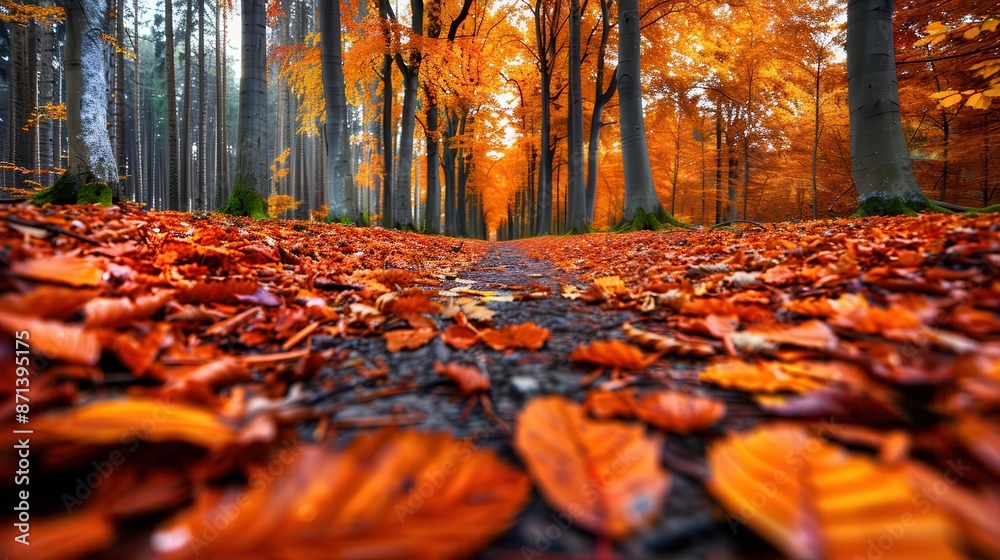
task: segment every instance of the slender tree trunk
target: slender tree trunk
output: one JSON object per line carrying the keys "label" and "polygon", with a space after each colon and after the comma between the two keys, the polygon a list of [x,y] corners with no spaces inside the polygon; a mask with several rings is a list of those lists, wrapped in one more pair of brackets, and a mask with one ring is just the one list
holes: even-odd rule
{"label": "slender tree trunk", "polygon": [[199,101],[198,110],[197,151],[196,183],[197,187],[195,196],[197,210],[206,210],[206,199],[207,195],[205,177],[207,170],[207,134],[206,130],[207,110],[206,85],[207,77],[205,63],[205,0],[198,0],[199,12],[198,53],[198,97]]}
{"label": "slender tree trunk", "polygon": [[[383,56],[382,71],[383,90],[382,95],[382,149],[383,153],[382,200],[382,224],[386,229],[391,228],[395,225],[393,188],[393,161],[394,157],[393,142],[393,117],[392,104],[393,98],[392,55],[386,54]],[[380,16],[384,22],[388,22],[390,9],[388,0],[380,0]],[[387,24],[384,31],[385,45],[388,53],[392,46],[392,38]]]}
{"label": "slender tree trunk", "polygon": [[[56,71],[54,67],[57,61],[56,52],[56,37],[55,30],[51,28],[41,35],[41,64],[39,68],[39,105],[50,103],[57,104],[58,102],[54,87],[54,75]],[[38,123],[39,147],[39,169],[50,171],[59,166],[54,156],[55,141],[54,134],[55,128],[53,119],[41,119]],[[42,173],[40,180],[43,186],[51,186],[53,173]]]}
{"label": "slender tree trunk", "polygon": [[[399,165],[396,176],[394,190],[395,206],[394,210],[396,225],[402,229],[414,229],[411,203],[411,178],[412,168],[419,67],[421,62],[421,53],[415,49],[410,52],[408,61],[404,63],[401,55],[397,54],[395,60],[403,78],[404,97],[401,116],[399,147]],[[412,19],[411,28],[415,36],[423,35],[423,19],[424,5],[423,0],[410,0]]]}
{"label": "slender tree trunk", "polygon": [[[619,45],[618,90],[620,106],[620,130],[625,183],[625,201],[624,222],[632,223],[640,209],[647,215],[661,216],[665,213],[659,201],[654,187],[644,125],[642,104],[639,19],[638,0],[619,0]],[[636,224],[642,228],[648,224]]]}
{"label": "slender tree trunk", "polygon": [[353,220],[357,220],[356,209],[348,208],[346,178],[348,173],[349,159],[345,149],[349,142],[345,137],[347,121],[347,107],[343,69],[341,30],[341,9],[339,0],[320,0],[322,64],[323,83],[327,117],[325,127],[326,149],[326,183],[329,214],[333,219],[338,220],[345,216]]}
{"label": "slender tree trunk", "polygon": [[176,62],[175,58],[172,2],[164,2],[165,20],[165,32],[166,40],[165,45],[167,138],[168,159],[167,163],[168,183],[168,208],[177,210],[181,209],[180,202],[181,198],[179,179],[178,144],[178,132],[176,94],[177,90],[175,75]]}
{"label": "slender tree trunk", "polygon": [[[145,184],[146,176],[142,159],[142,150],[145,143],[142,124],[142,102],[140,92],[140,63],[139,32],[140,10],[138,0],[133,0],[133,47],[135,56],[133,66],[134,70],[133,83],[133,109],[131,116],[134,127],[135,148],[132,152],[133,158],[135,194],[138,200],[145,195]],[[147,196],[144,200],[149,208],[154,202]]]}
{"label": "slender tree trunk", "polygon": [[571,0],[569,54],[568,58],[569,90],[568,125],[568,168],[566,231],[582,232],[589,228],[584,167],[583,122],[580,41],[581,9],[580,0]]}
{"label": "slender tree trunk", "polygon": [[458,235],[458,206],[456,190],[456,167],[457,149],[454,145],[458,127],[458,117],[453,112],[449,111],[446,124],[446,132],[448,139],[444,147],[443,162],[445,185],[445,234],[451,236]]}
{"label": "slender tree trunk", "polygon": [[242,18],[242,46],[237,139],[236,178],[228,202],[220,211],[227,213],[262,218],[267,216],[264,200],[269,192],[267,145],[266,138],[267,128],[266,51],[266,22],[264,0],[241,0]]}
{"label": "slender tree trunk", "polygon": [[590,132],[588,146],[586,196],[586,207],[588,223],[593,221],[596,201],[597,180],[599,172],[599,143],[604,109],[616,90],[617,72],[613,73],[609,84],[605,88],[604,84],[605,60],[611,25],[610,0],[601,0],[601,36],[597,52],[596,62],[597,66],[595,83],[594,104],[590,122]]}
{"label": "slender tree trunk", "polygon": [[863,214],[898,213],[900,204],[905,208],[920,208],[926,205],[926,198],[917,184],[910,161],[901,124],[895,63],[892,24],[894,0],[850,0],[848,4],[847,43],[847,63],[853,172]]}
{"label": "slender tree trunk", "polygon": [[[132,172],[133,163],[128,156],[126,134],[126,128],[125,59],[122,49],[117,49],[115,56],[115,101],[116,155],[118,163],[118,168],[117,172],[123,187],[123,195],[130,200],[135,200],[134,177],[125,178]],[[115,4],[115,36],[119,46],[125,46],[124,7],[124,0],[117,0]]]}
{"label": "slender tree trunk", "polygon": [[184,88],[182,106],[180,141],[180,175],[181,211],[189,211],[191,207],[191,181],[190,164],[192,151],[190,118],[191,112],[192,80],[191,64],[192,60],[191,53],[191,34],[193,22],[194,3],[188,3],[186,11],[185,25]]}
{"label": "slender tree trunk", "polygon": [[[440,135],[438,130],[439,124],[439,113],[433,88],[424,84],[426,136],[426,171],[427,191],[425,215],[424,232],[433,234],[440,233],[441,229],[440,217],[441,211],[440,156],[439,145]],[[430,0],[426,7],[427,27],[427,38],[438,39],[441,33],[441,0]]]}
{"label": "slender tree trunk", "polygon": [[538,63],[540,71],[541,107],[540,139],[539,146],[540,156],[538,178],[538,209],[535,231],[536,235],[545,235],[552,232],[552,168],[550,126],[551,83],[552,71],[551,66],[554,56],[554,47],[551,36],[546,40],[545,31],[553,24],[546,19],[544,0],[536,0],[535,31],[539,59]]}
{"label": "slender tree trunk", "polygon": [[224,74],[226,62],[225,44],[224,40],[225,24],[223,13],[224,8],[222,2],[217,2],[215,17],[215,24],[216,28],[215,41],[216,91],[215,99],[216,103],[216,117],[215,178],[213,192],[213,196],[208,199],[212,201],[208,208],[219,206],[221,186],[228,181],[226,169],[227,152],[226,131],[226,84]]}
{"label": "slender tree trunk", "polygon": [[722,116],[722,110],[721,103],[717,101],[715,118],[716,122],[716,172],[715,181],[716,185],[715,201],[716,205],[715,214],[715,223],[722,223],[722,202],[723,198],[722,181],[722,153],[723,139]]}
{"label": "slender tree trunk", "polygon": [[822,50],[817,56],[815,72],[814,89],[814,127],[813,144],[811,166],[812,190],[812,216],[814,220],[818,218],[818,151],[819,151],[821,115],[820,111],[821,93],[821,85],[823,54]]}

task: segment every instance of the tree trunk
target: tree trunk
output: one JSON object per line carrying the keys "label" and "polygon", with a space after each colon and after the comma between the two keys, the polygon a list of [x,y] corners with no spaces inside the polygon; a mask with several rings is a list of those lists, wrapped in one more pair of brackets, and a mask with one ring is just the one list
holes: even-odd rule
{"label": "tree trunk", "polygon": [[66,173],[51,187],[36,194],[32,200],[37,203],[98,203],[108,204],[119,201],[117,166],[108,130],[108,88],[106,76],[107,62],[107,45],[101,38],[107,18],[107,4],[101,0],[77,0],[65,2],[67,34],[64,49],[67,125],[69,136],[69,161]]}
{"label": "tree trunk", "polygon": [[[395,60],[403,78],[404,97],[401,117],[399,147],[399,165],[396,176],[394,190],[395,206],[394,210],[396,226],[402,229],[414,229],[413,210],[411,206],[411,180],[416,109],[418,86],[418,79],[421,57],[419,50],[415,49],[410,51],[408,62],[404,63],[401,55],[396,53]],[[415,36],[423,35],[423,19],[424,5],[423,0],[411,0],[411,28]],[[419,196],[416,201],[419,205]]]}
{"label": "tree trunk", "polygon": [[848,4],[847,49],[847,64],[853,173],[861,206],[858,215],[909,213],[927,206],[927,200],[917,184],[910,161],[901,124],[895,63],[892,24],[894,0],[850,0]]}
{"label": "tree trunk", "polygon": [[346,179],[349,163],[345,149],[347,143],[344,137],[346,130],[347,108],[343,69],[341,30],[341,15],[340,0],[320,0],[322,71],[327,119],[325,125],[326,149],[326,176],[327,202],[330,217],[336,221],[346,217],[353,221],[357,219],[356,210],[348,208],[346,192]]}
{"label": "tree trunk", "polygon": [[618,8],[619,36],[618,92],[620,105],[620,132],[625,184],[625,207],[622,225],[632,229],[659,228],[659,221],[668,218],[659,201],[654,187],[644,125],[642,102],[640,54],[640,42],[638,0],[620,0]]}
{"label": "tree trunk", "polygon": [[[395,222],[394,216],[393,183],[393,161],[394,157],[393,142],[393,117],[392,104],[393,98],[392,69],[392,58],[388,53],[392,46],[392,36],[387,25],[384,31],[384,39],[387,54],[383,55],[382,72],[383,89],[382,94],[382,132],[383,171],[382,180],[382,225],[386,228],[392,228]],[[379,0],[380,16],[384,22],[388,20],[390,8],[387,0]]]}
{"label": "tree trunk", "polygon": [[824,53],[822,50],[817,54],[817,60],[815,72],[814,91],[814,133],[811,165],[812,185],[812,217],[814,220],[818,218],[818,156],[820,137],[820,114],[822,65]]}
{"label": "tree trunk", "polygon": [[186,11],[185,28],[185,53],[184,86],[182,105],[180,144],[180,211],[190,211],[191,195],[191,176],[190,171],[191,151],[191,129],[190,122],[192,83],[191,68],[191,28],[193,24],[193,3],[188,3]]}
{"label": "tree trunk", "polygon": [[616,90],[617,71],[613,73],[609,84],[605,88],[604,83],[605,59],[608,40],[611,28],[610,0],[601,0],[601,22],[602,28],[596,61],[597,67],[595,85],[595,97],[593,109],[591,115],[588,148],[586,188],[586,207],[588,223],[593,221],[596,201],[596,190],[599,171],[599,143],[604,109]]}
{"label": "tree trunk", "polygon": [[539,148],[540,154],[538,177],[538,193],[537,202],[538,206],[535,229],[535,235],[546,235],[552,232],[552,167],[550,125],[550,115],[552,64],[554,57],[554,46],[551,35],[546,41],[545,30],[553,24],[547,21],[543,0],[536,0],[535,21],[535,32],[539,59],[541,99],[541,115]]}
{"label": "tree trunk", "polygon": [[211,207],[219,205],[222,187],[228,180],[226,166],[228,156],[226,134],[226,90],[225,69],[227,65],[224,36],[225,30],[225,22],[223,16],[223,5],[219,1],[216,11],[215,55],[216,71],[216,122],[215,177]]}
{"label": "tree trunk", "polygon": [[175,58],[172,2],[164,2],[165,16],[165,34],[166,38],[165,47],[166,91],[167,144],[168,154],[167,162],[168,184],[167,208],[176,210],[180,210],[180,196],[178,149],[178,131],[176,97]]}
{"label": "tree trunk", "polygon": [[[115,57],[115,100],[116,154],[118,165],[117,171],[119,178],[127,177],[132,171],[133,164],[128,156],[126,135],[127,131],[125,99],[125,58],[121,48],[116,50]],[[115,36],[120,48],[125,46],[124,12],[124,0],[117,0],[115,4],[116,18],[115,16],[116,30]],[[134,176],[122,180],[123,194],[128,200],[135,201],[134,190]]]}
{"label": "tree trunk", "polygon": [[207,168],[207,134],[206,130],[207,110],[206,84],[207,76],[205,69],[205,37],[204,33],[206,20],[205,13],[205,0],[199,0],[198,65],[198,97],[199,101],[198,110],[197,151],[196,183],[197,187],[195,196],[197,210],[205,211],[207,193],[205,179]]}
{"label": "tree trunk", "polygon": [[580,31],[581,17],[580,0],[571,0],[569,51],[568,61],[569,85],[568,130],[568,173],[566,229],[578,233],[589,229],[584,169],[582,86],[581,81]]}
{"label": "tree trunk", "polygon": [[267,102],[266,75],[266,20],[264,0],[242,0],[241,74],[239,96],[239,112],[237,136],[237,154],[234,186],[227,203],[220,211],[224,213],[261,218],[267,218],[265,202],[269,190],[268,171],[268,160],[266,154]]}

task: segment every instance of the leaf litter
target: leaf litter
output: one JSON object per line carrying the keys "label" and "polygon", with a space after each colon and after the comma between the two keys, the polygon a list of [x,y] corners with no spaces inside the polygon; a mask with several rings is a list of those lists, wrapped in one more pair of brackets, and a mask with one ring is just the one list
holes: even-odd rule
{"label": "leaf litter", "polygon": [[[3,207],[0,285],[3,393],[9,429],[15,406],[14,334],[28,329],[33,353],[31,388],[33,549],[41,557],[294,557],[461,558],[493,551],[530,556],[550,551],[574,557],[648,557],[671,553],[717,557],[851,558],[875,553],[908,558],[988,557],[1000,553],[1000,534],[990,521],[1000,512],[1000,228],[991,217],[936,216],[773,224],[752,232],[716,230],[543,238],[499,245],[467,240],[458,249],[442,238],[335,225],[137,212],[133,207],[45,208]],[[26,236],[15,225],[23,220],[74,235]]]}

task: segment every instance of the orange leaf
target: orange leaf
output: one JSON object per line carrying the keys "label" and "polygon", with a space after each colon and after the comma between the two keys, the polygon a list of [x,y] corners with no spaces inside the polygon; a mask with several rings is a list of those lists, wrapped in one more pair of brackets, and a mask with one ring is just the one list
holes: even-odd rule
{"label": "orange leaf", "polygon": [[100,263],[92,259],[73,256],[60,255],[12,263],[10,270],[11,274],[24,278],[44,282],[62,284],[75,287],[96,286],[100,284],[103,274],[103,268]]}
{"label": "orange leaf", "polygon": [[579,346],[569,356],[571,361],[584,362],[617,369],[630,370],[642,370],[658,359],[656,355],[646,356],[636,347],[628,343],[616,340],[596,341],[589,346]]}
{"label": "orange leaf", "polygon": [[[819,438],[811,438],[801,427],[779,424],[760,427],[748,433],[733,434],[711,446],[707,455],[711,476],[706,486],[729,512],[728,520],[733,528],[744,523],[791,558],[851,559],[876,545],[883,558],[951,559],[961,557],[949,545],[953,531],[949,522],[936,510],[915,509],[921,497],[911,486],[904,471],[846,451]],[[898,525],[905,538],[891,532]],[[881,543],[888,538],[892,540],[889,548]]]}
{"label": "orange leaf", "polygon": [[824,379],[843,379],[856,373],[845,365],[825,364],[817,362],[807,362],[796,364],[777,362],[769,362],[747,363],[740,360],[731,360],[711,365],[700,374],[700,379],[711,382],[722,387],[739,389],[745,391],[769,393],[787,391],[798,393],[804,393],[825,385]]}
{"label": "orange leaf", "polygon": [[549,396],[533,400],[518,416],[515,438],[515,447],[547,502],[560,511],[572,517],[580,526],[596,533],[618,539],[650,525],[659,516],[670,485],[671,476],[659,466],[660,438],[646,435],[643,426],[612,422],[594,421],[587,418],[582,408],[558,396]]}
{"label": "orange leaf", "polygon": [[726,408],[723,402],[713,399],[694,396],[674,391],[663,391],[645,397],[639,401],[636,412],[639,418],[648,423],[668,431],[679,434],[685,434],[710,427],[716,423],[724,416]]}
{"label": "orange leaf", "polygon": [[[298,448],[273,460],[271,468],[281,468],[281,476],[272,476],[264,469],[249,474],[250,485],[221,494],[203,494],[200,500],[153,533],[153,548],[164,558],[197,558],[207,560],[238,558],[403,558],[419,560],[468,557],[506,529],[531,497],[528,477],[501,461],[494,451],[477,449],[449,435],[387,430],[361,435],[345,449],[338,450],[331,446]],[[210,546],[201,546],[208,534],[213,535]],[[224,525],[217,524],[221,515],[230,521]]]}
{"label": "orange leaf", "polygon": [[771,342],[795,347],[822,350],[829,350],[836,347],[839,340],[837,336],[827,324],[818,320],[811,320],[797,325],[786,325],[782,324],[745,331],[746,333],[759,335]]}
{"label": "orange leaf", "polygon": [[228,278],[220,281],[200,281],[186,284],[183,289],[178,295],[178,300],[183,303],[215,303],[235,300],[235,295],[249,295],[257,291],[258,282],[254,280],[235,278]]}
{"label": "orange leaf", "polygon": [[478,368],[470,366],[453,363],[444,364],[437,360],[434,365],[434,371],[451,379],[458,385],[462,394],[467,395],[482,391],[488,391],[490,388],[490,380],[480,372]]}
{"label": "orange leaf", "polygon": [[385,313],[394,313],[403,317],[420,314],[434,314],[439,313],[444,309],[442,305],[436,302],[432,301],[428,295],[422,293],[397,297],[389,301],[381,310]]}
{"label": "orange leaf", "polygon": [[213,414],[202,409],[157,399],[134,398],[97,401],[62,413],[48,413],[32,419],[35,437],[41,441],[77,445],[118,445],[128,441],[149,441],[157,443],[168,441],[177,441],[209,449],[219,449],[235,439],[235,431]]}
{"label": "orange leaf", "polygon": [[619,392],[599,389],[589,391],[583,403],[584,409],[599,419],[608,419],[616,417],[625,418],[633,418],[635,414],[635,408],[636,404],[632,395],[626,392]]}
{"label": "orange leaf", "polygon": [[433,339],[437,335],[436,331],[429,329],[398,329],[384,333],[388,351],[393,352],[397,352],[404,349],[413,350],[422,347]]}
{"label": "orange leaf", "polygon": [[475,330],[470,327],[456,323],[451,325],[441,333],[440,337],[442,341],[452,347],[460,350],[467,349],[475,345],[479,340],[479,335]]}
{"label": "orange leaf", "polygon": [[550,330],[538,326],[530,322],[518,325],[509,325],[499,329],[488,329],[482,332],[481,337],[486,344],[495,350],[501,351],[514,348],[522,348],[532,350],[539,350],[550,336]]}
{"label": "orange leaf", "polygon": [[125,326],[133,322],[148,319],[163,307],[174,295],[173,290],[165,290],[149,295],[141,296],[133,300],[129,298],[97,298],[87,303],[84,307],[87,326],[94,326],[115,328]]}
{"label": "orange leaf", "polygon": [[80,307],[99,295],[99,290],[91,289],[86,290],[53,285],[43,285],[25,294],[9,293],[0,298],[0,307],[12,313],[29,316],[51,319],[67,319],[74,315]]}
{"label": "orange leaf", "polygon": [[728,315],[710,314],[703,318],[693,318],[683,317],[679,319],[679,328],[686,331],[709,336],[720,339],[736,331],[739,327],[740,322],[738,317],[734,315]]}
{"label": "orange leaf", "polygon": [[[115,528],[112,518],[105,512],[92,507],[70,515],[54,516],[37,520],[32,519],[32,531],[30,537],[30,557],[56,560],[79,558],[93,554],[98,555],[104,549],[115,541]],[[29,549],[13,539],[20,534],[5,530],[0,552],[6,558],[16,558],[25,553],[23,549]]]}
{"label": "orange leaf", "polygon": [[95,365],[101,357],[101,346],[97,333],[77,325],[68,325],[61,322],[43,320],[29,317],[23,317],[0,311],[0,330],[6,331],[12,335],[17,332],[27,331],[29,335],[28,342],[32,351],[47,359],[55,359],[80,364]]}

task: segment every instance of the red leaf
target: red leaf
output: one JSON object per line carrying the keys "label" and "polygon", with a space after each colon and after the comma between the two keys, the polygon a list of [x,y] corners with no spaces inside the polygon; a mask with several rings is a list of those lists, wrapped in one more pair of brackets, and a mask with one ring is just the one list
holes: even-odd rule
{"label": "red leaf", "polygon": [[444,364],[437,360],[434,365],[435,372],[451,379],[458,385],[463,395],[468,395],[482,391],[488,391],[490,388],[490,380],[481,373],[478,368],[470,366],[453,363]]}

